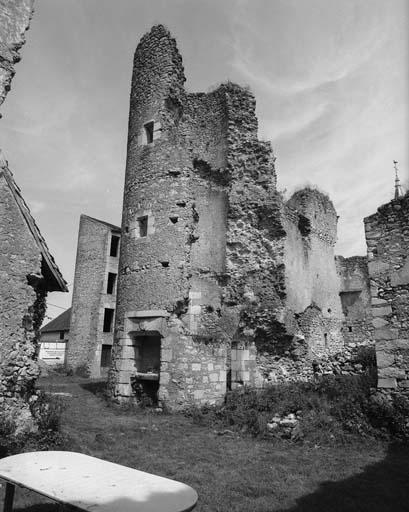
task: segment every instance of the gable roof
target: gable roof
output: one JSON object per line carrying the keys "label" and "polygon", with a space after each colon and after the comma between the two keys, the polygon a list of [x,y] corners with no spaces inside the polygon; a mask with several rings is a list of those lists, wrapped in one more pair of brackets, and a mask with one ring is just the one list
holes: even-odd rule
{"label": "gable roof", "polygon": [[81,214],[81,217],[84,217],[100,224],[102,224],[106,226],[112,230],[120,233],[121,232],[121,228],[117,226],[112,224],[95,218],[87,215],[85,214]]}
{"label": "gable roof", "polygon": [[71,311],[71,307],[52,320],[42,328],[40,330],[41,333],[45,332],[62,331],[69,331],[70,327]]}
{"label": "gable roof", "polygon": [[54,260],[44,239],[32,215],[12,174],[8,167],[7,163],[0,150],[0,176],[4,176],[5,180],[22,215],[29,229],[42,256],[42,262],[41,267],[42,273],[47,282],[47,291],[61,291],[68,292],[67,284]]}

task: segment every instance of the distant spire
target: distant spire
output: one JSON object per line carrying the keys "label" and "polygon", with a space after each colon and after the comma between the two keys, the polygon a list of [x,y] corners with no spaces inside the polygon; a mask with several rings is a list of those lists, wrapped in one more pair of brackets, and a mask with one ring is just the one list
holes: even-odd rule
{"label": "distant spire", "polygon": [[398,169],[397,164],[399,163],[395,160],[393,160],[395,172],[395,194],[394,198],[395,200],[398,199],[404,195],[403,193],[403,189],[400,183],[400,180],[398,174]]}

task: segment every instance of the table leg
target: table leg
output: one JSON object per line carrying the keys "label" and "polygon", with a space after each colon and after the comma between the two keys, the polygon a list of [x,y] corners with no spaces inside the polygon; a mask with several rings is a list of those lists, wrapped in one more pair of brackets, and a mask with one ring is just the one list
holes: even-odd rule
{"label": "table leg", "polygon": [[12,512],[13,508],[13,504],[15,491],[15,485],[8,482],[6,484],[6,490],[5,494],[3,512]]}

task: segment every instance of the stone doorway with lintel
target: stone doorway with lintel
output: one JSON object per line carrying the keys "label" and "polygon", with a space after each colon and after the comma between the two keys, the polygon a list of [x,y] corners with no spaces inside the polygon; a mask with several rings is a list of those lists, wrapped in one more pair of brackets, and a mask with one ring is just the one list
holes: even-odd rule
{"label": "stone doorway with lintel", "polygon": [[144,310],[142,311],[133,311],[125,313],[124,335],[121,339],[121,353],[118,390],[120,395],[138,400],[149,398],[153,404],[157,405],[160,382],[162,340],[168,331],[167,318],[171,315],[165,310]]}

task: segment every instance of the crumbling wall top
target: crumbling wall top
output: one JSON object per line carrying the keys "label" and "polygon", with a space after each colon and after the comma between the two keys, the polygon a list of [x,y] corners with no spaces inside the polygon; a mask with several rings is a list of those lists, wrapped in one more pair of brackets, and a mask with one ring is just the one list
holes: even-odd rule
{"label": "crumbling wall top", "polygon": [[337,221],[338,217],[334,206],[328,195],[314,188],[307,187],[295,192],[285,205],[290,211],[288,216],[291,217],[291,211],[296,213],[304,218],[308,219],[311,231],[323,240],[327,241],[331,245],[335,245],[337,234]]}

